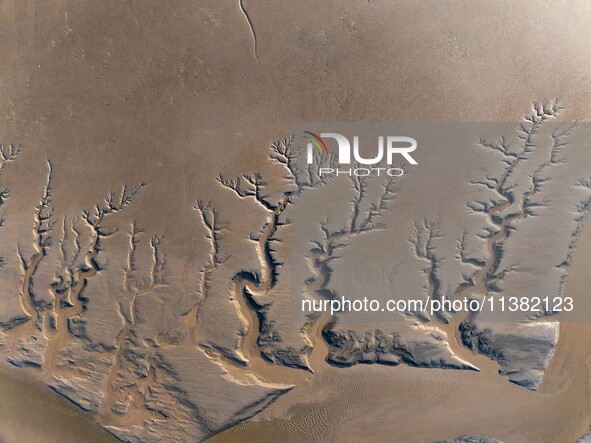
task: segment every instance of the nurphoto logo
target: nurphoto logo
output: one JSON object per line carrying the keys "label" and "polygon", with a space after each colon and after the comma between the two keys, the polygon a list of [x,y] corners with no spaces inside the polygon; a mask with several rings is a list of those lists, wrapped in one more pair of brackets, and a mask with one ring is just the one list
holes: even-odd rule
{"label": "nurphoto logo", "polygon": [[[400,176],[404,174],[404,170],[399,167],[393,167],[395,154],[400,154],[409,164],[418,165],[417,161],[409,154],[417,149],[417,142],[414,138],[403,136],[378,136],[377,153],[371,158],[365,158],[361,155],[359,145],[359,136],[353,136],[353,157],[355,161],[354,167],[347,169],[328,167],[319,167],[319,176],[327,174],[366,176],[373,174],[378,175],[385,173],[390,176]],[[330,138],[335,140],[338,146],[338,165],[351,165],[351,143],[347,137],[339,133],[333,132],[322,133],[318,135],[308,131],[303,131],[307,140],[307,164],[313,164],[315,149],[322,155],[331,155],[325,139]],[[388,168],[379,166],[384,157],[384,151]]]}

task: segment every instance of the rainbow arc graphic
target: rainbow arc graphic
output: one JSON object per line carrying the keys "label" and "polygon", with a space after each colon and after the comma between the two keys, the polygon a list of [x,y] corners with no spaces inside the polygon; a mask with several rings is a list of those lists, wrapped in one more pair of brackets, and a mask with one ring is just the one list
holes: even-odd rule
{"label": "rainbow arc graphic", "polygon": [[325,142],[324,141],[321,137],[311,132],[306,131],[302,131],[308,136],[303,136],[307,139],[317,148],[321,155],[323,153],[329,154],[329,152]]}

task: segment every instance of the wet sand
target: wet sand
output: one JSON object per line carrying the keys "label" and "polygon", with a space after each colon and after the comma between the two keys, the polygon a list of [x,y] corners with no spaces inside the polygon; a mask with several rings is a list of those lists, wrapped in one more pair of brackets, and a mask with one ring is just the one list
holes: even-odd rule
{"label": "wet sand", "polygon": [[88,443],[103,443],[119,441],[93,421],[91,416],[83,412],[77,407],[63,398],[57,395],[40,382],[32,381],[25,371],[21,371],[2,363],[0,367],[0,443],[18,443],[23,442],[38,443],[78,443],[83,440]]}
{"label": "wet sand", "polygon": [[[513,384],[497,373],[498,365],[490,360],[483,368],[481,356],[477,360],[482,372],[361,365],[346,369],[339,369],[324,365],[317,373],[251,421],[239,425],[211,438],[210,442],[338,441],[343,442],[365,441],[430,442],[466,434],[485,434],[509,443],[532,442],[571,443],[587,431],[591,422],[589,410],[589,354],[591,350],[591,324],[565,321],[561,324],[558,348],[538,393]],[[591,258],[591,224],[585,227],[574,261],[567,287],[567,295],[582,303],[589,297],[588,290],[591,285],[591,276],[587,271]]]}
{"label": "wet sand", "polygon": [[[59,170],[55,206],[68,210],[88,207],[120,183],[148,180],[152,194],[133,207],[147,232],[166,232],[172,256],[193,257],[199,254],[193,214],[186,202],[196,198],[220,203],[225,220],[245,217],[223,200],[214,182],[217,173],[269,172],[267,142],[289,133],[298,121],[513,121],[521,116],[529,101],[561,96],[568,108],[566,118],[589,119],[591,59],[588,38],[591,4],[583,2],[506,3],[434,2],[424,5],[394,1],[243,3],[177,1],[167,6],[138,2],[51,3],[35,1],[1,3],[0,82],[3,142],[22,143],[26,169],[11,186],[21,203],[11,216],[30,215],[45,174],[46,158],[54,159]],[[469,433],[486,433],[507,442],[572,442],[588,429],[589,417],[588,360],[591,348],[590,324],[563,323],[557,351],[539,392],[528,391],[499,376],[494,362],[465,350],[461,354],[483,370],[479,372],[360,365],[340,370],[323,363],[326,347],[320,339],[310,362],[316,374],[272,365],[255,357],[249,369],[227,366],[231,374],[255,373],[266,381],[298,385],[257,417],[214,437],[210,441],[376,441],[427,442]],[[113,441],[84,412],[12,367],[0,378],[0,442]],[[588,226],[576,254],[568,292],[579,300],[588,297],[591,230]],[[255,354],[257,316],[244,305],[240,307],[252,326],[244,343],[245,351]],[[20,313],[13,293],[8,291],[3,305]],[[30,238],[29,223],[13,236]],[[187,260],[187,275],[198,269]],[[237,223],[230,229],[249,229]]]}

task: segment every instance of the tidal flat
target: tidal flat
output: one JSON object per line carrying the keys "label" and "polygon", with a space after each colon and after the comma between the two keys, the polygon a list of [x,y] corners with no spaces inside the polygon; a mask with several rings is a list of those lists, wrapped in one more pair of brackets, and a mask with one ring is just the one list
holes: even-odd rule
{"label": "tidal flat", "polygon": [[73,404],[54,393],[43,384],[33,380],[25,373],[3,363],[0,367],[0,443],[32,442],[59,443],[80,442],[81,435],[86,443],[111,443],[119,441],[96,423],[89,414],[83,412]]}

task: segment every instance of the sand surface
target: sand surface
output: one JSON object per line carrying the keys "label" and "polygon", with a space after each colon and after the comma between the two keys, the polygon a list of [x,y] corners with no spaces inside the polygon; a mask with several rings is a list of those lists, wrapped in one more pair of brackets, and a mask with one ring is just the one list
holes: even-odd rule
{"label": "sand surface", "polygon": [[3,363],[0,375],[0,393],[2,401],[0,403],[0,441],[7,443],[23,441],[78,442],[83,434],[88,441],[104,442],[118,441],[93,421],[91,416],[83,413],[74,405],[60,397],[29,376]]}
{"label": "sand surface", "polygon": [[[274,406],[261,414],[258,419],[238,426],[212,438],[211,442],[252,441],[300,441],[304,439],[315,441],[368,441],[386,439],[393,442],[423,442],[448,439],[467,434],[483,434],[508,442],[572,442],[585,433],[590,419],[589,406],[589,350],[591,346],[591,327],[585,323],[566,322],[561,324],[561,337],[556,354],[547,372],[539,392],[532,392],[505,382],[497,375],[498,365],[490,364],[479,373],[468,373],[433,369],[393,368],[374,366],[358,366],[344,370],[324,368],[306,384],[300,384],[297,390],[276,402]],[[590,280],[585,264],[591,257],[591,229],[587,226],[569,283],[568,294],[578,299],[587,297]],[[317,400],[308,405],[312,395]]]}
{"label": "sand surface", "polygon": [[[590,298],[591,228],[578,210],[591,187],[574,183],[591,175],[586,125],[568,140],[575,147],[546,169],[545,142],[532,136],[531,144],[541,148],[507,174],[510,191],[528,199],[535,166],[550,177],[535,210],[504,202],[490,211],[467,214],[466,205],[477,206],[510,194],[497,182],[481,193],[468,182],[502,176],[502,157],[476,146],[477,136],[495,140],[505,133],[519,147],[515,124],[538,110],[532,101],[565,108],[550,117],[552,123],[591,120],[591,6],[588,2],[364,1],[252,1],[90,2],[0,1],[0,142],[4,147],[0,176],[0,357],[9,364],[0,381],[0,441],[64,441],[82,434],[85,441],[220,441],[361,441],[432,442],[477,433],[508,442],[573,442],[590,429],[588,360],[591,354]],[[307,320],[293,309],[300,296],[357,292],[362,283],[383,300],[397,288],[412,295],[459,288],[477,260],[486,262],[464,295],[479,296],[486,292],[561,294],[575,299],[580,315],[556,317],[562,322],[542,327],[544,350],[533,356],[504,322],[493,331],[493,344],[515,353],[504,361],[479,342],[495,319],[482,315],[474,322],[472,350],[463,344],[458,315],[448,325],[438,319],[370,319],[344,315]],[[429,125],[437,121],[416,154],[420,164],[398,183],[394,198],[376,218],[387,228],[364,231],[351,222],[351,197],[362,217],[369,214],[382,182],[372,180],[368,194],[355,193],[359,181],[301,182],[281,156],[293,132],[325,122],[350,128],[350,122],[370,122]],[[385,353],[356,351],[390,333],[402,338]],[[457,122],[499,122],[452,139]],[[477,236],[504,216],[488,239]],[[463,231],[469,240],[455,253]],[[503,255],[494,250],[495,243],[503,243]]]}

